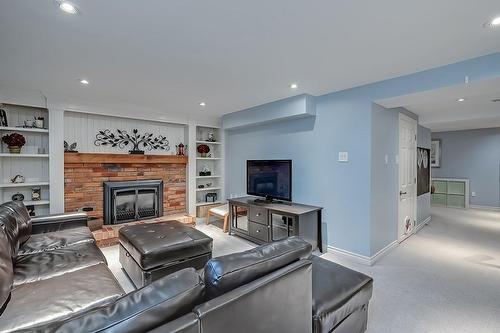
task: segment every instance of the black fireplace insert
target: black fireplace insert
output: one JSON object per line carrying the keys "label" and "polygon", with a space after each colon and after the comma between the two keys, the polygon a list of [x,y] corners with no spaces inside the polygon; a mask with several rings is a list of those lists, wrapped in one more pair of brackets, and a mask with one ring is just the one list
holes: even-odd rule
{"label": "black fireplace insert", "polygon": [[163,180],[142,180],[138,181],[104,182],[104,223],[105,225],[122,223],[158,217],[163,215]]}

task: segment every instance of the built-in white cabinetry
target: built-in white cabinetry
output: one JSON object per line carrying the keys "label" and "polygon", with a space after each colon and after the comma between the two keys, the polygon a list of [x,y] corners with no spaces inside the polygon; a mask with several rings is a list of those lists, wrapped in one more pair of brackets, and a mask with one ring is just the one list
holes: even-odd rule
{"label": "built-in white cabinetry", "polygon": [[469,209],[469,179],[443,178],[433,178],[432,180],[433,192],[431,198],[431,204],[435,206]]}
{"label": "built-in white cabinetry", "polygon": [[[209,194],[216,193],[215,203],[220,203],[224,202],[223,184],[224,178],[224,153],[223,130],[216,127],[196,126],[196,139],[195,143],[196,161],[196,183],[195,194],[197,207],[214,204]],[[198,153],[198,148],[201,144],[209,147],[209,152],[205,154]],[[203,174],[203,171],[209,171],[210,175]],[[209,195],[207,202],[207,194]]]}
{"label": "built-in white cabinetry", "polygon": [[[13,133],[18,133],[25,137],[26,143],[22,148],[19,154],[11,154],[6,144],[1,143],[0,152],[0,203],[11,201],[14,194],[22,194],[26,205],[34,205],[36,215],[41,215],[48,214],[50,206],[49,189],[49,136],[50,134],[48,126],[49,122],[49,114],[47,109],[7,104],[0,104],[0,108],[6,112],[8,126],[0,126],[0,137]],[[31,126],[35,118],[43,118],[43,128],[38,128],[26,127],[26,125]],[[32,189],[40,189],[41,193],[40,200],[32,200]],[[24,182],[20,183],[15,183],[11,181],[17,175],[24,177]]]}

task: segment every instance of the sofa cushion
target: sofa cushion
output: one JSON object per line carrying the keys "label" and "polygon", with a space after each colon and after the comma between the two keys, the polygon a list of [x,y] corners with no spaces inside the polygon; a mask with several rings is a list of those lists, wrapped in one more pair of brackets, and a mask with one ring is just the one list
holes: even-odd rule
{"label": "sofa cushion", "polygon": [[373,283],[372,278],[361,273],[347,268],[325,259],[315,256],[311,256],[313,284],[312,285],[313,307],[313,333],[326,332],[330,332],[346,318],[351,314],[361,309],[367,305],[372,295]]}
{"label": "sofa cushion", "polygon": [[191,312],[183,316],[164,325],[158,327],[148,332],[149,333],[199,333],[201,332],[200,323],[198,316]]}
{"label": "sofa cushion", "polygon": [[48,279],[20,285],[12,289],[11,299],[0,318],[0,332],[10,332],[64,319],[83,312],[95,307],[103,306],[112,302],[124,294],[123,290],[105,264],[99,264]]}
{"label": "sofa cushion", "polygon": [[306,258],[311,254],[312,248],[311,244],[297,237],[291,237],[284,240],[260,246],[244,252],[236,253],[211,259],[206,265],[204,271],[204,275],[207,293],[207,298],[214,298],[228,291],[252,281],[289,264],[295,261]]}
{"label": "sofa cushion", "polygon": [[99,264],[106,264],[106,260],[103,254],[95,244],[91,243],[86,243],[68,247],[56,249],[49,251],[18,256],[14,265],[14,286],[37,281],[47,279],[87,267]]}
{"label": "sofa cushion", "polygon": [[13,266],[11,252],[11,246],[6,234],[4,230],[4,227],[0,225],[0,315],[3,309],[9,298],[11,291],[13,280]]}
{"label": "sofa cushion", "polygon": [[148,270],[169,263],[194,257],[212,252],[212,239],[203,233],[183,223],[176,221],[167,221],[158,223],[129,226],[124,227],[119,230],[119,240],[121,244],[140,266],[144,270]]}
{"label": "sofa cushion", "polygon": [[18,226],[18,240],[20,245],[29,239],[32,229],[32,225],[31,218],[23,202],[15,201],[11,201],[1,205],[12,211],[17,222]]}
{"label": "sofa cushion", "polygon": [[193,268],[187,268],[157,280],[142,288],[128,294],[106,306],[90,310],[84,313],[61,322],[56,322],[43,327],[30,329],[34,332],[57,332],[61,333],[84,332],[103,332],[108,330],[122,333],[145,332],[189,313],[192,309],[203,301],[204,286],[200,277]]}
{"label": "sofa cushion", "polygon": [[85,243],[95,243],[95,239],[90,231],[87,227],[78,227],[70,229],[65,229],[60,231],[38,234],[34,234],[18,249],[18,256],[29,254],[38,253]]}

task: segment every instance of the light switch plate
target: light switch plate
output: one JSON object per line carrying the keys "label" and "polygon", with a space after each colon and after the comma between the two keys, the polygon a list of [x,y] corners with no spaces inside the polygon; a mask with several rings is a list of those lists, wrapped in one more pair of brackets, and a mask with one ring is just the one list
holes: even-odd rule
{"label": "light switch plate", "polygon": [[338,161],[341,162],[348,162],[348,152],[339,152],[338,157]]}
{"label": "light switch plate", "polygon": [[473,191],[471,194],[472,197],[476,197],[476,192]]}
{"label": "light switch plate", "polygon": [[388,164],[389,160],[389,158],[387,154],[385,154],[385,164]]}

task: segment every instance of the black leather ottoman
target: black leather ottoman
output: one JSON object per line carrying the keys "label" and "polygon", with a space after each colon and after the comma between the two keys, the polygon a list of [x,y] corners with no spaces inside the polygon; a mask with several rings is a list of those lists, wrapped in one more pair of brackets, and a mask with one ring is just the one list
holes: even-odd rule
{"label": "black leather ottoman", "polygon": [[141,287],[164,276],[190,266],[200,270],[212,256],[213,240],[203,233],[178,221],[167,221],[158,223],[137,225],[120,228],[119,233],[120,250],[119,251],[120,263],[137,288]]}
{"label": "black leather ottoman", "polygon": [[372,295],[373,285],[373,281],[370,277],[319,257],[315,256],[311,256],[312,265],[313,325],[313,333],[325,333],[329,332],[340,333],[361,333],[365,331],[367,326],[367,321],[368,305]]}

